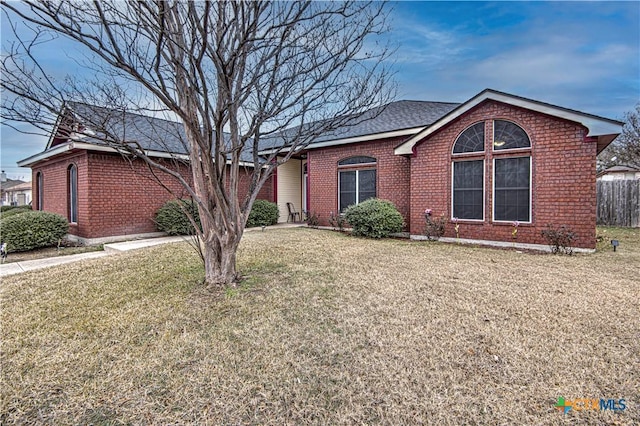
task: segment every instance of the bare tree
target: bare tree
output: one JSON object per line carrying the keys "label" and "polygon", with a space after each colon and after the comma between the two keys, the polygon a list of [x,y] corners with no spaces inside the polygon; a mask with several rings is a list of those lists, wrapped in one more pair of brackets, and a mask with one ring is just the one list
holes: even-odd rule
{"label": "bare tree", "polygon": [[635,110],[626,113],[622,134],[615,139],[613,143],[604,150],[598,157],[599,166],[603,169],[609,167],[617,165],[625,165],[634,166],[640,168],[640,103],[637,103]]}
{"label": "bare tree", "polygon": [[[192,175],[191,184],[171,167],[150,157],[136,144],[126,143],[120,135],[110,134],[105,127],[102,134],[107,142],[180,180],[187,193],[197,202],[202,229],[197,231],[202,244],[206,285],[213,287],[233,285],[237,278],[236,253],[250,211],[258,192],[275,169],[321,133],[329,132],[357,118],[361,112],[389,101],[394,89],[386,63],[390,50],[368,42],[385,30],[386,13],[384,3],[342,2],[257,2],[250,1],[210,2],[157,1],[26,2],[19,4],[3,1],[1,6],[12,22],[17,41],[7,48],[2,65],[3,119],[36,123],[59,112],[62,104],[70,100],[88,100],[123,111],[153,108],[173,114],[183,126],[185,146]],[[64,37],[88,52],[82,66],[90,67],[97,77],[92,81],[54,81],[34,53],[36,44],[57,37]],[[249,193],[241,199],[238,194],[239,173],[248,154],[253,165]],[[28,40],[15,28],[18,21],[27,24],[34,34]],[[267,156],[258,156],[265,146],[269,148]]]}

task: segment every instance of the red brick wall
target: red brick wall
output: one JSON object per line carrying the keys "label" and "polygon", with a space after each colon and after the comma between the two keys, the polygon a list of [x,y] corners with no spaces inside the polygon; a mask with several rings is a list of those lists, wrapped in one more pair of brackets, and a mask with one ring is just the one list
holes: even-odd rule
{"label": "red brick wall", "polygon": [[369,156],[377,159],[376,187],[378,198],[387,199],[394,203],[409,226],[409,166],[410,160],[404,157],[394,155],[393,148],[402,141],[401,137],[379,141],[365,142],[312,150],[308,154],[308,160],[310,212],[318,214],[321,226],[327,226],[331,212],[338,212],[338,161],[353,156]]}
{"label": "red brick wall", "polygon": [[[524,129],[531,139],[532,173],[532,223],[519,225],[517,242],[547,244],[540,232],[549,224],[570,226],[578,235],[576,247],[595,248],[596,172],[596,143],[587,141],[585,128],[577,124],[505,104],[489,101],[472,110],[417,145],[411,161],[411,234],[424,234],[424,209],[431,208],[436,216],[444,214],[451,219],[451,155],[453,144],[460,133],[470,125],[485,119],[485,218],[483,222],[460,221],[460,238],[506,241],[512,241],[512,224],[492,223],[492,180],[493,166],[491,148],[493,119],[503,119],[513,121]],[[453,226],[448,224],[445,236],[455,237]]]}
{"label": "red brick wall", "polygon": [[34,198],[34,209],[41,208],[37,204],[37,196],[36,185],[38,172],[42,173],[43,181],[43,202],[42,210],[55,213],[63,216],[69,219],[68,178],[68,169],[72,164],[76,164],[78,175],[78,224],[70,224],[69,233],[77,235],[83,232],[83,222],[82,218],[86,218],[88,214],[88,196],[86,192],[81,189],[88,187],[88,178],[87,171],[88,157],[86,152],[80,151],[66,156],[63,158],[42,163],[33,168],[32,173],[33,190]]}
{"label": "red brick wall", "polygon": [[[173,195],[155,181],[150,170],[141,161],[127,162],[118,154],[98,153],[82,151],[33,166],[33,179],[35,183],[37,172],[43,173],[43,209],[69,217],[68,211],[67,169],[73,162],[78,168],[78,223],[70,226],[70,234],[85,238],[93,238],[155,232],[156,230],[153,218],[157,210],[168,200],[176,196],[185,197],[189,194],[174,178],[161,172],[155,172],[162,181],[172,191]],[[250,171],[242,172],[239,187],[239,192],[243,198],[250,184]],[[258,197],[272,201],[273,197],[271,178],[260,191]],[[186,166],[181,173],[189,183],[192,176]]]}

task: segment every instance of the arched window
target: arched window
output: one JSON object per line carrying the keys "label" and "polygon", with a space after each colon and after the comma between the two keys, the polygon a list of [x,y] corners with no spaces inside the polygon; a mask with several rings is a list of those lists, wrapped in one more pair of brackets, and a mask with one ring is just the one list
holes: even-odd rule
{"label": "arched window", "polygon": [[522,148],[530,148],[531,146],[529,138],[526,132],[519,126],[512,122],[504,120],[494,120],[494,127],[493,150],[504,150]]}
{"label": "arched window", "polygon": [[[493,217],[493,221],[508,221],[531,222],[531,170],[532,166],[531,154],[527,152],[531,147],[530,139],[524,129],[512,122],[504,120],[494,120],[494,135],[493,142],[494,158],[493,171],[494,175]],[[514,156],[508,152],[518,148],[518,156]]]}
{"label": "arched window", "polygon": [[43,176],[42,172],[37,172],[36,177],[36,193],[35,208],[38,210],[43,210]]}
{"label": "arched window", "polygon": [[484,180],[485,122],[479,122],[470,126],[463,131],[454,143],[453,152],[455,158],[459,154],[480,154],[472,158],[456,159],[452,165],[452,216],[457,219],[484,220]]}
{"label": "arched window", "polygon": [[68,169],[68,203],[69,207],[68,216],[70,223],[77,223],[78,219],[78,188],[77,169],[76,165],[71,164]]}
{"label": "arched window", "polygon": [[368,156],[356,156],[344,159],[338,162],[338,208],[341,213],[349,206],[360,203],[370,198],[376,197],[376,159]]}
{"label": "arched window", "polygon": [[340,166],[354,165],[369,164],[374,164],[376,163],[376,159],[372,157],[366,156],[355,156],[339,161],[338,164]]}
{"label": "arched window", "polygon": [[456,141],[453,148],[453,153],[456,154],[480,152],[484,152],[484,140],[485,142],[484,132],[485,122],[479,122],[469,127],[462,132]]}

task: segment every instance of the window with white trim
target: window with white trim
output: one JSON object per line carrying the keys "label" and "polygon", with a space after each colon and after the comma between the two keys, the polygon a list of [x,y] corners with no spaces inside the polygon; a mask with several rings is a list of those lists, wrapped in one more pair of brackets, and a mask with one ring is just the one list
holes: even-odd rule
{"label": "window with white trim", "polygon": [[460,219],[477,220],[483,220],[484,214],[484,160],[473,160],[471,161],[458,161],[453,163],[453,217]]}
{"label": "window with white trim", "polygon": [[[493,148],[493,221],[508,221],[531,222],[531,200],[532,196],[531,185],[531,141],[525,130],[518,125],[510,121],[497,119],[492,122],[494,131],[492,144]],[[515,156],[513,152],[517,152],[521,155]]]}
{"label": "window with white trim", "polygon": [[526,157],[494,158],[494,220],[499,221],[509,221],[530,222],[531,201],[531,156]]}
{"label": "window with white trim", "polygon": [[78,190],[77,167],[73,164],[68,167],[68,197],[69,209],[68,214],[70,223],[77,223],[78,219]]}
{"label": "window with white trim", "polygon": [[513,149],[530,148],[531,146],[529,138],[524,129],[512,122],[504,120],[494,120],[494,126],[493,149],[497,151]]}
{"label": "window with white trim", "polygon": [[368,199],[376,197],[376,158],[365,156],[349,157],[338,162],[338,207],[340,212],[343,212],[348,206],[360,203]]}
{"label": "window with white trim", "polygon": [[[453,146],[452,185],[452,217],[459,219],[474,220],[484,220],[484,161],[485,141],[484,122],[479,122],[468,127],[460,134]],[[468,154],[478,154],[478,156],[473,155],[472,158],[468,158]]]}

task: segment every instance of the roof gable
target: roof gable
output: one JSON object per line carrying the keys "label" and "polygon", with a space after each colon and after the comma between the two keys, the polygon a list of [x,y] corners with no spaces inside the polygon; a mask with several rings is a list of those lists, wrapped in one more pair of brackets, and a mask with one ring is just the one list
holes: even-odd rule
{"label": "roof gable", "polygon": [[435,122],[396,147],[394,151],[395,155],[412,155],[414,147],[417,143],[453,121],[475,107],[486,101],[491,100],[515,106],[571,121],[579,123],[588,129],[588,136],[598,138],[598,152],[605,148],[613,139],[622,132],[623,123],[618,121],[605,118],[525,98],[489,89],[486,89],[453,110]]}

